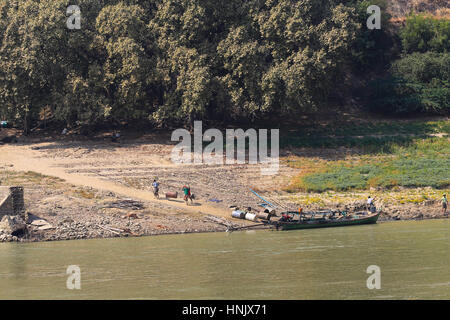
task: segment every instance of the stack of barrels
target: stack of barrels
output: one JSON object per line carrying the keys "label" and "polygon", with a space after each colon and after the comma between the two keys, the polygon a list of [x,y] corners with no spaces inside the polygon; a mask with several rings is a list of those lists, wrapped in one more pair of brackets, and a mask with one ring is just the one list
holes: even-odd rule
{"label": "stack of barrels", "polygon": [[252,210],[243,211],[236,208],[236,209],[232,211],[232,217],[234,218],[241,219],[245,219],[251,221],[266,220],[270,220],[271,217],[275,214],[274,210],[267,210],[267,209],[263,212],[254,213],[250,212]]}

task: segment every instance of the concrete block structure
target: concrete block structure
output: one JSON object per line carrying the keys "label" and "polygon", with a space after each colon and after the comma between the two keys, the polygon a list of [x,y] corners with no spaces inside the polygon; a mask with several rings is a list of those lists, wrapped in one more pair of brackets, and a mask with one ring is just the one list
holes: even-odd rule
{"label": "concrete block structure", "polygon": [[23,187],[15,186],[0,186],[0,221],[4,215],[22,215],[25,213],[24,196],[24,192]]}

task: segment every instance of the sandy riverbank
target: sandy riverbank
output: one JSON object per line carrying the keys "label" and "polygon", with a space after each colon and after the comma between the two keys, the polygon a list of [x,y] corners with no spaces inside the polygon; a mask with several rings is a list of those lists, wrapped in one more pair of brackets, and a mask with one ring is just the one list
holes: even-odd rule
{"label": "sandy riverbank", "polygon": [[[258,208],[259,200],[249,191],[250,187],[258,190],[264,195],[294,209],[301,205],[306,210],[327,208],[352,211],[360,211],[364,206],[365,193],[358,194],[356,199],[335,203],[331,197],[329,202],[307,204],[293,200],[293,195],[283,191],[283,187],[298,171],[281,163],[279,174],[272,177],[262,176],[259,166],[251,165],[210,166],[206,165],[176,165],[171,162],[170,155],[173,146],[165,135],[152,135],[124,138],[118,143],[112,143],[107,135],[92,138],[74,137],[47,138],[43,137],[19,137],[19,143],[0,145],[0,180],[2,185],[24,185],[27,216],[27,233],[15,240],[30,241],[40,241],[138,236],[200,232],[214,232],[225,231],[230,223],[240,227],[252,223],[231,218],[230,206]],[[383,213],[379,221],[438,218],[443,217],[438,201],[425,201],[417,204],[383,204]],[[180,192],[183,184],[189,184],[197,198],[194,205],[187,207],[182,199],[158,200],[153,197],[150,186],[155,177],[161,182],[161,194],[170,191]]]}

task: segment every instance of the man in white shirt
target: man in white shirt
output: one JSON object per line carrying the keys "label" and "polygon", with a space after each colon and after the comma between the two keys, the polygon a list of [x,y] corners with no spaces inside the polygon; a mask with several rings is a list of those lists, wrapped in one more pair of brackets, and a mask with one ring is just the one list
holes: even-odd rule
{"label": "man in white shirt", "polygon": [[374,200],[376,198],[371,198],[373,197],[369,196],[367,202],[367,206],[369,211],[373,213],[375,211]]}

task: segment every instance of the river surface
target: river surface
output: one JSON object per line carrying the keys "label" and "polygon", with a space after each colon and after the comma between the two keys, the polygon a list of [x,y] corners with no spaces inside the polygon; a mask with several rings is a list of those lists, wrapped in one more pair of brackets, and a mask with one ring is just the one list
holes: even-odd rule
{"label": "river surface", "polygon": [[[158,236],[138,238],[105,239],[36,243],[0,243],[0,299],[450,299],[450,219],[421,221],[387,222],[374,225],[280,232],[263,230],[257,231]],[[65,273],[69,265],[79,265],[81,290],[68,290],[66,284],[69,275]],[[367,268],[372,265],[379,266],[381,288],[369,290],[367,286]]]}

